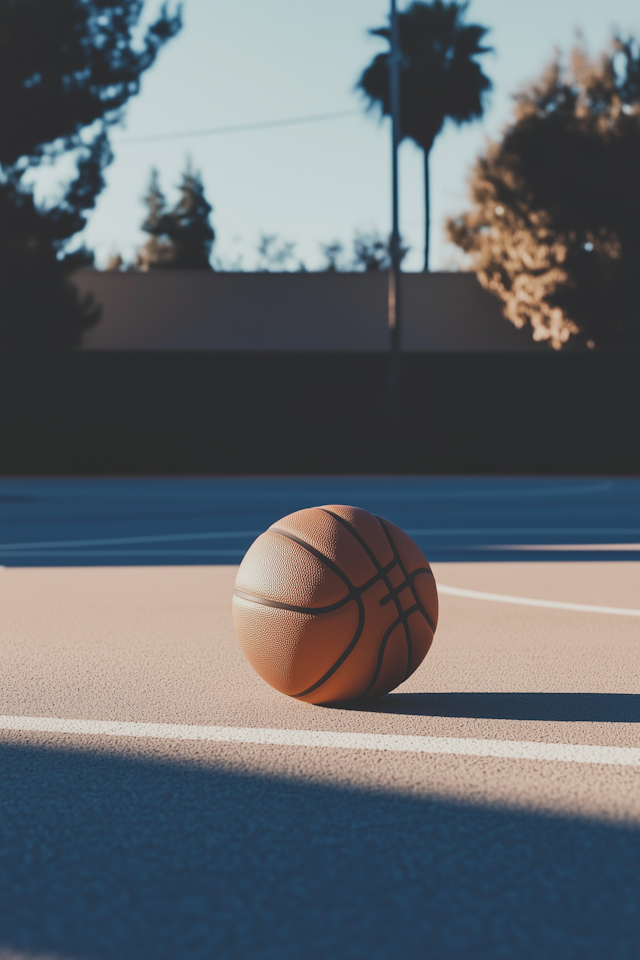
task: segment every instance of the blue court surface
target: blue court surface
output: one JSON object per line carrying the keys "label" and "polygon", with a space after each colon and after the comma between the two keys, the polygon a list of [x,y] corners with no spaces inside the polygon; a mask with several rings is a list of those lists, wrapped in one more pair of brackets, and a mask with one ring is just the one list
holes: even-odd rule
{"label": "blue court surface", "polygon": [[[0,960],[554,960],[633,960],[640,957],[640,704],[638,563],[577,561],[640,561],[640,478],[246,477],[242,478],[18,479],[0,481],[0,663]],[[230,601],[238,563],[254,538],[280,517],[304,507],[338,502],[360,506],[395,521],[415,538],[434,567],[441,604],[436,640],[425,662],[399,688],[377,701],[318,707],[277,693],[250,668],[235,638]]]}
{"label": "blue court surface", "polygon": [[282,516],[305,507],[329,503],[344,503],[359,506],[392,520],[411,534],[431,561],[640,559],[640,479],[578,478],[292,477],[243,478],[13,479],[0,481],[0,564],[6,566],[41,566],[238,564],[253,539]]}

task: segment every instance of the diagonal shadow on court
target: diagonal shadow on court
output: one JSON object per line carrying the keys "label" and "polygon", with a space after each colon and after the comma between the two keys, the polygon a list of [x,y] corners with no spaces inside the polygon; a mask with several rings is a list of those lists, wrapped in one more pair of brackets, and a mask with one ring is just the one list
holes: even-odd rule
{"label": "diagonal shadow on court", "polygon": [[627,723],[640,723],[640,695],[632,694],[602,693],[488,692],[452,692],[448,693],[392,693],[377,701],[366,704],[356,704],[350,709],[392,714],[460,718],[519,720]]}
{"label": "diagonal shadow on court", "polygon": [[78,960],[321,960],[414,960],[522,960],[547,957],[562,960],[636,957],[640,934],[640,831],[632,828],[365,791],[200,766],[4,744],[0,754],[0,956]]}

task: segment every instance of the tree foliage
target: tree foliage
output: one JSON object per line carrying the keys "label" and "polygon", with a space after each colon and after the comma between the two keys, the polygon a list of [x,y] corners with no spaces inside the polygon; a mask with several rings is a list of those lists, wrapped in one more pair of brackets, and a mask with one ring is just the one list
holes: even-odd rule
{"label": "tree foliage", "polygon": [[502,299],[506,317],[519,328],[531,324],[534,340],[547,341],[557,350],[573,336],[591,340],[599,347],[640,346],[640,53],[636,42],[615,39],[610,50],[593,63],[582,49],[576,49],[567,68],[556,58],[539,81],[516,97],[515,117],[499,143],[493,143],[476,164],[471,183],[473,209],[448,223],[449,236],[468,254],[482,284]]}
{"label": "tree foliage", "polygon": [[304,264],[295,257],[296,242],[282,239],[276,234],[269,234],[261,233],[256,250],[258,255],[257,270],[261,272],[284,272],[292,269],[305,270]]}
{"label": "tree foliage", "polygon": [[387,269],[391,266],[390,243],[375,230],[370,232],[356,231],[354,235],[353,246],[353,267],[354,271],[377,272]]}
{"label": "tree foliage", "polygon": [[[459,125],[482,116],[484,95],[491,89],[491,81],[484,75],[476,58],[490,50],[481,44],[488,30],[481,26],[462,22],[469,4],[434,0],[428,3],[415,0],[406,10],[398,14],[398,20],[401,54],[400,130],[401,138],[410,138],[423,150],[425,175],[425,269],[428,269],[429,241],[429,184],[428,161],[430,151],[447,118]],[[361,76],[358,86],[368,99],[370,107],[379,107],[383,115],[390,115],[389,51],[377,55]],[[371,34],[391,42],[391,31],[389,25],[371,30]]]}
{"label": "tree foliage", "polygon": [[144,270],[162,268],[211,269],[210,260],[215,234],[209,219],[213,208],[206,198],[203,184],[200,174],[194,171],[189,162],[182,176],[180,187],[180,199],[172,209],[167,209],[166,199],[160,187],[157,169],[152,171],[150,186],[146,201],[149,211],[141,228],[151,236],[138,255],[138,268]]}
{"label": "tree foliage", "polygon": [[[0,309],[0,349],[7,351],[51,350],[77,345],[84,329],[97,319],[95,307],[79,299],[67,278],[72,271],[93,261],[88,251],[67,252],[68,241],[86,225],[85,211],[91,209],[104,185],[103,172],[112,158],[107,132],[108,126],[118,121],[129,98],[138,92],[142,73],[152,65],[160,49],[180,29],[180,12],[170,13],[166,5],[139,42],[135,36],[144,5],[141,0],[0,0],[0,281],[4,292]],[[77,171],[57,205],[43,208],[36,204],[26,175],[31,169],[70,152],[76,160]]]}
{"label": "tree foliage", "polygon": [[[347,259],[344,245],[337,239],[329,244],[320,244],[320,248],[325,260],[325,264],[321,269],[325,272],[379,272],[389,269],[391,263],[390,240],[385,239],[376,229],[355,231],[352,244],[353,254],[351,260]],[[404,258],[409,251],[409,247],[400,247],[400,260]]]}
{"label": "tree foliage", "polygon": [[325,260],[324,264],[321,268],[323,272],[335,273],[344,271],[349,269],[348,265],[345,265],[344,258],[345,249],[343,244],[340,240],[336,239],[327,244],[321,243],[319,244],[321,252]]}

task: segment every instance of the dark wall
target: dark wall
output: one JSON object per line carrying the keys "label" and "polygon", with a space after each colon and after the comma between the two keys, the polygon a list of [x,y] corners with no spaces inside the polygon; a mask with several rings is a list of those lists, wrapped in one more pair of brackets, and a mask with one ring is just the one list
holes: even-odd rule
{"label": "dark wall", "polygon": [[[385,352],[388,345],[388,272],[224,272],[180,269],[143,272],[79,271],[72,277],[81,296],[91,295],[102,308],[101,320],[84,335],[82,350],[143,351]],[[503,315],[501,301],[483,289],[473,273],[402,273],[403,343],[406,352],[451,351],[539,352],[548,348],[532,339],[530,327],[517,330]],[[586,349],[579,343],[568,345],[568,349]]]}
{"label": "dark wall", "polygon": [[386,391],[387,361],[385,354],[199,353],[81,353],[62,356],[0,361],[0,474],[50,474],[358,472],[567,473],[627,474],[640,472],[640,382],[637,355],[557,353],[541,354],[411,354],[403,358],[398,404],[391,408]]}

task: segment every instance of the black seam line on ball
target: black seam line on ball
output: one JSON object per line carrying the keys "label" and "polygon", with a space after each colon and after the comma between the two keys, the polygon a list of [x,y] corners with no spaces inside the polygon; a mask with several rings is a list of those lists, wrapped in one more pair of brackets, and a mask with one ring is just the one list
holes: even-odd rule
{"label": "black seam line on ball", "polygon": [[[410,588],[416,606],[418,610],[424,617],[432,632],[435,633],[435,625],[426,610],[416,590],[414,578],[410,578],[405,566],[400,556],[399,552],[388,528],[382,517],[377,518],[387,538],[397,560],[402,573]],[[408,623],[408,617],[403,621],[405,627],[407,643],[407,668],[404,679],[406,679],[410,676],[411,672],[413,653],[412,639]]]}
{"label": "black seam line on ball", "polygon": [[405,589],[411,586],[412,581],[414,580],[416,576],[422,573],[427,574],[431,574],[431,571],[427,568],[417,568],[408,578],[405,582],[398,587],[393,589],[390,594],[384,597],[380,601],[380,605],[384,606],[392,600],[394,595],[398,595]]}
{"label": "black seam line on ball", "polygon": [[[390,598],[394,602],[396,610],[404,629],[407,649],[407,666],[404,680],[410,675],[412,663],[412,639],[407,615],[398,596],[398,591],[393,586],[388,577],[384,574],[383,578]],[[378,571],[382,574],[381,565],[372,549],[348,521],[331,511],[322,508],[345,527],[361,545]],[[408,575],[401,561],[394,542],[390,539],[385,528],[384,531],[390,544],[393,558],[388,570],[398,565],[405,579],[405,584],[408,580]],[[380,524],[380,518],[376,517]],[[386,646],[386,640],[382,649]],[[413,595],[415,600],[415,594],[412,590]]]}
{"label": "black seam line on ball", "polygon": [[[322,562],[338,576],[347,585],[349,592],[344,599],[345,603],[351,599],[355,600],[358,607],[358,624],[353,639],[345,650],[335,662],[319,680],[305,690],[291,696],[298,698],[305,696],[322,686],[339,668],[358,643],[364,628],[365,616],[364,605],[361,599],[361,595],[379,580],[384,580],[388,588],[391,586],[385,574],[396,565],[396,560],[386,567],[382,567],[377,560],[373,559],[377,572],[371,579],[357,588],[337,565],[320,551],[300,538],[274,525],[268,529],[275,533],[298,544]],[[345,521],[345,524],[358,539],[359,535]],[[404,618],[409,614],[400,608],[399,615]],[[330,511],[323,511],[334,517]]]}
{"label": "black seam line on ball", "polygon": [[[406,680],[410,675],[412,671],[413,653],[413,645],[410,627],[408,621],[408,615],[403,608],[397,592],[392,597],[401,620],[405,634],[407,654],[407,664],[404,679]],[[400,555],[395,543],[389,535],[381,517],[376,517],[386,536],[391,548],[394,559],[397,563],[404,578],[404,584],[409,585],[409,577],[406,569],[400,557]],[[415,593],[412,589],[412,594],[415,600]]]}
{"label": "black seam line on ball", "polygon": [[365,551],[376,569],[377,577],[373,580],[379,579],[383,580],[385,585],[389,592],[389,599],[393,599],[396,604],[398,615],[402,616],[402,607],[394,596],[395,590],[387,575],[399,562],[392,544],[392,548],[394,555],[392,561],[384,567],[369,546],[353,526],[346,520],[339,515],[325,508],[320,508],[324,512],[331,516],[347,529]]}
{"label": "black seam line on ball", "polygon": [[[381,576],[389,592],[390,598],[394,602],[398,616],[403,625],[407,648],[407,668],[404,680],[410,675],[412,662],[412,640],[407,615],[391,582],[384,572],[381,564],[374,552],[349,521],[337,514],[325,508],[320,508],[326,513],[330,515],[348,530],[365,551]],[[407,583],[408,574],[400,559],[399,554],[394,543],[382,523],[381,518],[375,517],[381,524],[391,547],[393,556],[393,561],[389,569],[398,565]],[[413,597],[417,600],[414,590],[412,591]]]}
{"label": "black seam line on ball", "polygon": [[365,616],[364,605],[360,596],[356,596],[352,598],[356,601],[358,608],[358,625],[353,638],[349,645],[336,661],[318,681],[302,692],[293,695],[294,698],[298,698],[303,697],[313,692],[325,683],[339,668],[344,662],[357,644],[362,634],[364,628]]}
{"label": "black seam line on ball", "polygon": [[[374,687],[381,672],[386,645],[394,630],[399,626],[404,625],[402,620],[399,616],[387,629],[380,644],[377,663],[372,680],[366,690],[362,693],[358,699],[362,699],[368,695]],[[407,618],[411,614],[418,611],[418,607],[414,606],[406,611]]]}
{"label": "black seam line on ball", "polygon": [[305,696],[319,688],[336,672],[357,644],[363,632],[365,617],[364,605],[361,599],[361,593],[378,580],[377,576],[360,587],[355,587],[347,576],[337,566],[334,562],[308,543],[292,534],[274,526],[269,529],[283,537],[297,543],[312,554],[340,577],[350,590],[344,601],[354,599],[358,608],[358,624],[353,638],[348,646],[334,663],[321,678],[308,688],[297,694],[293,694],[294,699]]}
{"label": "black seam line on ball", "polygon": [[314,547],[302,539],[276,526],[271,526],[268,531],[276,533],[284,538],[294,542],[301,546],[321,561],[345,583],[350,591],[354,591],[357,589],[347,576],[332,560]]}
{"label": "black seam line on ball", "polygon": [[385,567],[378,559],[375,554],[367,543],[350,522],[336,513],[323,506],[320,510],[333,518],[341,524],[354,538],[365,551],[378,572],[382,573],[387,567],[390,571],[395,564],[393,562]]}
{"label": "black seam line on ball", "polygon": [[295,542],[305,549],[322,562],[338,576],[347,586],[349,593],[344,600],[355,598],[363,593],[380,580],[383,579],[384,573],[393,566],[395,566],[395,562],[388,567],[378,571],[375,575],[363,584],[359,586],[355,586],[343,571],[328,557],[302,539],[281,529],[273,526],[271,530],[284,538]]}
{"label": "black seam line on ball", "polygon": [[262,597],[236,588],[233,594],[238,598],[247,600],[256,604],[299,613],[308,614],[328,613],[339,609],[355,598],[349,594],[339,601],[333,604],[320,607],[307,607],[289,604]]}
{"label": "black seam line on ball", "polygon": [[[392,539],[391,534],[382,518],[377,517],[397,558],[398,564],[407,581],[411,581],[409,585],[413,595],[415,603],[427,622],[433,632],[435,633],[435,625],[425,608],[415,588],[415,582],[409,576]],[[430,569],[424,568],[420,568],[414,573],[425,572],[433,577],[433,573]]]}

